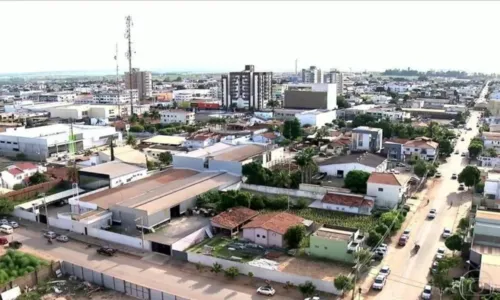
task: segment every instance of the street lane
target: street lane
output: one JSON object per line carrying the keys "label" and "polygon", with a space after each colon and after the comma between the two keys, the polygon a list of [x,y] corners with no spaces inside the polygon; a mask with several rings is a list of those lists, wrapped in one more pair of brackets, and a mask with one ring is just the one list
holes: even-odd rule
{"label": "street lane", "polygon": [[[441,164],[438,169],[443,177],[429,180],[427,193],[424,197],[420,207],[414,216],[409,226],[411,233],[410,242],[404,247],[395,247],[392,251],[384,264],[388,264],[392,270],[387,284],[383,291],[377,293],[372,291],[367,294],[367,298],[399,300],[418,299],[421,292],[429,280],[429,270],[437,250],[440,247],[444,247],[444,241],[441,237],[442,232],[445,227],[454,228],[458,219],[459,207],[470,202],[470,194],[466,191],[458,191],[458,181],[450,179],[453,173],[459,173],[468,163],[468,159],[452,153],[445,163]],[[465,131],[463,142],[458,138],[456,148],[461,153],[467,151],[470,141],[478,132],[477,124],[479,112],[472,112],[466,127],[471,127],[472,131]],[[437,209],[437,217],[433,220],[427,220],[427,214],[431,208]],[[410,253],[416,241],[422,246],[420,250],[415,256]],[[430,199],[430,204],[426,205],[426,198]]]}

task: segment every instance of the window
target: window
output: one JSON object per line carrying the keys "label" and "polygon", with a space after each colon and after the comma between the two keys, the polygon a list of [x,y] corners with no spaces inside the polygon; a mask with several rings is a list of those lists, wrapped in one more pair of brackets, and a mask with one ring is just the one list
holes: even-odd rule
{"label": "window", "polygon": [[419,149],[414,149],[415,152],[419,151],[417,150]]}
{"label": "window", "polygon": [[260,238],[260,235],[259,234],[255,235]]}
{"label": "window", "polygon": [[264,236],[263,234],[262,238],[266,238],[265,234]]}
{"label": "window", "polygon": [[410,151],[410,148],[406,148],[406,151]]}
{"label": "window", "polygon": [[379,193],[380,192],[383,192],[383,188],[378,188]]}

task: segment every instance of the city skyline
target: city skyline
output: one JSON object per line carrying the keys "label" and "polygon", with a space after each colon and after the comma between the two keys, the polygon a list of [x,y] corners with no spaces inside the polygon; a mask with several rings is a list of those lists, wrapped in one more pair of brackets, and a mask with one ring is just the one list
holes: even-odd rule
{"label": "city skyline", "polygon": [[[246,64],[254,64],[257,71],[294,71],[295,59],[299,59],[299,70],[314,65],[326,70],[336,68],[346,71],[382,71],[389,68],[408,68],[423,70],[456,70],[491,73],[500,72],[500,62],[494,59],[494,47],[487,46],[495,31],[495,13],[500,7],[498,2],[354,2],[206,2],[124,2],[117,6],[118,2],[2,2],[0,8],[4,12],[23,12],[23,19],[12,13],[1,15],[0,27],[11,29],[3,32],[6,45],[0,49],[0,74],[13,73],[73,71],[106,72],[113,74],[115,66],[114,56],[115,44],[119,45],[120,74],[128,69],[125,56],[126,44],[124,37],[126,15],[131,14],[135,24],[132,30],[135,53],[133,66],[146,70],[164,72],[219,72],[238,71]],[[240,22],[245,16],[249,16],[249,22]]]}

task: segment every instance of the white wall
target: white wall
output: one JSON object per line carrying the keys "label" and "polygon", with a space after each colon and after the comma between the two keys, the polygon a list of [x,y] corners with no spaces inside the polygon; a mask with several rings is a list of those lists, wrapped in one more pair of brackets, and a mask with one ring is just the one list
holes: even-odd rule
{"label": "white wall", "polygon": [[151,251],[151,245],[150,241],[145,240],[144,243],[144,247],[143,247],[141,238],[133,237],[115,233],[108,231],[103,230],[96,228],[88,228],[88,235],[94,237],[107,241],[116,243],[139,249],[143,249],[147,251]]}
{"label": "white wall", "polygon": [[343,205],[339,205],[327,203],[322,203],[324,209],[351,213],[358,214],[359,212],[359,208],[357,207],[351,207]]}
{"label": "white wall", "polygon": [[285,283],[288,281],[297,286],[307,281],[311,281],[316,286],[317,290],[338,295],[342,294],[334,286],[331,280],[326,281],[305,276],[271,270],[266,269],[237,262],[222,259],[204,255],[191,252],[187,252],[188,256],[188,261],[192,263],[199,263],[202,265],[210,267],[215,263],[219,263],[225,269],[232,267],[237,267],[240,273],[246,275],[250,272],[252,272],[256,278],[259,278],[281,283]]}
{"label": "white wall", "polygon": [[112,188],[136,181],[142,179],[147,176],[147,169],[142,169],[142,170],[129,174],[115,178],[111,180],[110,187]]}
{"label": "white wall", "polygon": [[34,213],[21,209],[17,208],[13,210],[13,215],[19,218],[30,220],[34,222],[36,222],[36,216]]}
{"label": "white wall", "polygon": [[245,189],[259,192],[269,194],[282,195],[286,195],[295,197],[300,198],[307,198],[317,200],[321,200],[325,194],[306,191],[297,190],[293,189],[279,188],[257,185],[253,185],[242,183],[241,185],[241,189]]}
{"label": "white wall", "polygon": [[207,236],[207,230],[211,232],[211,227],[207,225],[207,226],[196,231],[192,233],[178,241],[172,244],[172,250],[183,251],[195,244],[197,244],[204,240]]}
{"label": "white wall", "polygon": [[498,199],[498,188],[499,182],[495,180],[486,180],[485,182],[484,191],[484,195],[495,195]]}
{"label": "white wall", "polygon": [[49,226],[51,226],[62,229],[69,230],[75,232],[84,234],[85,232],[85,228],[86,228],[85,224],[75,221],[66,219],[62,219],[54,218],[49,217],[48,220]]}
{"label": "white wall", "polygon": [[346,164],[336,164],[319,166],[319,172],[326,172],[328,175],[337,176],[337,171],[342,170],[344,171],[344,178],[350,171],[354,170],[358,170],[365,171],[371,173],[376,171],[376,168],[369,167],[358,163],[350,163]]}
{"label": "white wall", "polygon": [[[381,184],[367,183],[367,191],[366,195],[370,196],[375,197],[375,205],[379,207],[388,207],[392,208],[396,206],[399,202],[403,193],[403,188],[400,186]],[[383,191],[378,191],[380,187]]]}

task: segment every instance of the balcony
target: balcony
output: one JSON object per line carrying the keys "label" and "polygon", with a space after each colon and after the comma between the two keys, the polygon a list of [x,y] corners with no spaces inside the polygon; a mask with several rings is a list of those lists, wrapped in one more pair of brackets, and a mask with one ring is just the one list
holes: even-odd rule
{"label": "balcony", "polygon": [[348,245],[347,249],[347,253],[352,253],[357,252],[359,251],[361,247],[360,248],[360,243],[355,241],[351,241]]}

